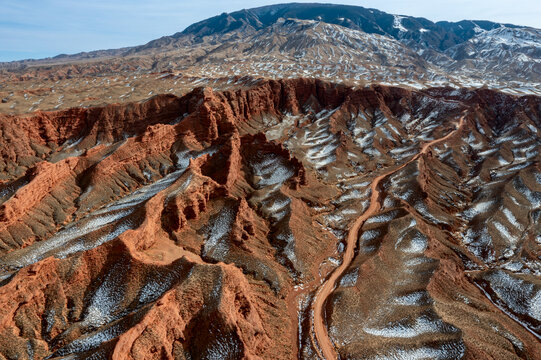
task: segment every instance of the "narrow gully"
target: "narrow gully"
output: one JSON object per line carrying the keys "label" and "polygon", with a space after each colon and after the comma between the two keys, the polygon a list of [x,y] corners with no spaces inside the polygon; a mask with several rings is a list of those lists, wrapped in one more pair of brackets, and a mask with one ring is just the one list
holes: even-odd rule
{"label": "narrow gully", "polygon": [[430,147],[446,140],[455,134],[462,128],[466,114],[464,114],[460,119],[455,129],[448,134],[438,139],[433,140],[423,145],[420,152],[413,157],[408,161],[398,167],[375,178],[370,185],[371,191],[370,206],[354,223],[348,233],[345,250],[342,262],[331,274],[317,291],[311,306],[313,315],[311,330],[313,333],[311,337],[316,343],[314,346],[320,357],[329,360],[334,360],[338,359],[336,350],[328,334],[324,313],[325,303],[334,290],[336,286],[337,281],[347,269],[353,260],[358,234],[364,222],[381,208],[379,185],[384,178],[400,170],[411,163],[417,160],[422,155],[426,153]]}

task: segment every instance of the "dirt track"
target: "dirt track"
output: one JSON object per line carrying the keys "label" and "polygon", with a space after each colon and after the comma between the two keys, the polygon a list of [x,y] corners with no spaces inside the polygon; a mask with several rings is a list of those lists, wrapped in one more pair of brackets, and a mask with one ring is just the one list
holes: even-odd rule
{"label": "dirt track", "polygon": [[420,152],[408,161],[398,167],[375,178],[370,185],[371,190],[370,205],[368,209],[355,221],[348,234],[346,242],[346,247],[341,264],[328,278],[322,285],[317,292],[312,304],[313,316],[313,339],[315,339],[321,351],[320,356],[325,359],[330,360],[338,359],[334,346],[329,337],[324,317],[324,309],[326,301],[335,288],[337,281],[350,265],[353,259],[359,231],[364,222],[381,208],[380,197],[380,192],[378,188],[380,181],[386,177],[400,170],[409,164],[415,161],[433,145],[446,140],[458,132],[461,128],[464,122],[465,114],[460,119],[456,129],[443,137],[429,142],[423,145]]}

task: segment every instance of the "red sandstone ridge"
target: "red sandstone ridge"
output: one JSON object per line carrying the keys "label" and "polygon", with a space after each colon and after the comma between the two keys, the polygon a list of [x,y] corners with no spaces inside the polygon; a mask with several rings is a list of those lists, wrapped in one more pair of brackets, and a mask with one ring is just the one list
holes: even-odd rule
{"label": "red sandstone ridge", "polygon": [[440,88],[417,91],[381,86],[358,89],[311,79],[261,80],[254,86],[222,92],[200,87],[182,97],[157,96],[143,103],[0,117],[0,153],[0,359],[213,359],[416,358],[451,359],[540,359],[540,251],[541,181],[540,156],[541,100],[535,96],[515,97],[488,90],[471,91]]}

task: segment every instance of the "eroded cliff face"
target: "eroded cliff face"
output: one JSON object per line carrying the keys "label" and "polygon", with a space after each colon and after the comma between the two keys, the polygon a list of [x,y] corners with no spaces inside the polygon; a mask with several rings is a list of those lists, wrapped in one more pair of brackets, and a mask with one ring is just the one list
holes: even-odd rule
{"label": "eroded cliff face", "polygon": [[534,96],[518,98],[491,91],[433,89],[417,92],[384,86],[356,89],[315,80],[260,81],[256,86],[223,92],[201,87],[183,97],[157,96],[143,103],[39,113],[22,117],[1,116],[0,213],[0,359],[80,358],[147,359],[268,359],[315,358],[332,354],[341,358],[408,359],[539,358],[541,309],[540,250],[541,181],[540,158],[541,100]]}

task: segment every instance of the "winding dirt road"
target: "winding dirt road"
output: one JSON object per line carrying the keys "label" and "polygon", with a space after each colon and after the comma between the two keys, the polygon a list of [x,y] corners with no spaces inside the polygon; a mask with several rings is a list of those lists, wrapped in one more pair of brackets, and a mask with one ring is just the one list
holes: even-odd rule
{"label": "winding dirt road", "polygon": [[456,129],[444,136],[429,142],[423,145],[420,152],[404,164],[375,178],[370,185],[371,190],[370,205],[368,209],[355,221],[348,233],[345,250],[342,263],[332,273],[319,289],[312,303],[313,321],[312,331],[314,332],[313,337],[317,342],[316,350],[321,351],[320,356],[327,360],[333,360],[337,359],[337,353],[330,339],[325,322],[324,311],[326,301],[335,288],[337,281],[350,265],[353,259],[359,231],[364,222],[381,208],[379,185],[384,178],[400,170],[409,164],[417,160],[421,155],[426,153],[431,146],[446,140],[458,132],[464,124],[465,113],[460,119]]}

